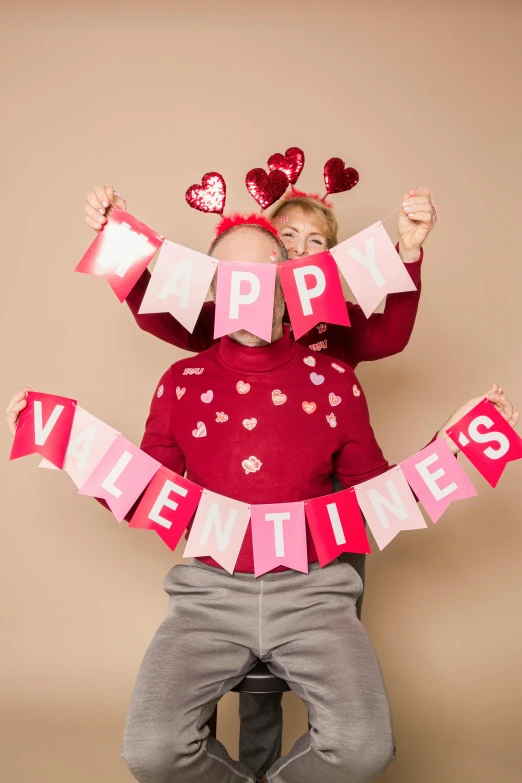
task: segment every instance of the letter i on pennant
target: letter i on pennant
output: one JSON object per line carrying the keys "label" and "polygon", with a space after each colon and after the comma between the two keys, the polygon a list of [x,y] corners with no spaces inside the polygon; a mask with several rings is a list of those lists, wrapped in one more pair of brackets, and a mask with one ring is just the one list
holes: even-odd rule
{"label": "letter i on pennant", "polygon": [[70,398],[30,391],[27,397],[27,405],[20,415],[10,457],[12,460],[35,453],[40,454],[58,468],[62,469],[73,423],[77,401]]}
{"label": "letter i on pennant", "polygon": [[326,565],[344,552],[368,554],[371,550],[364,526],[364,522],[355,493],[354,489],[348,489],[340,492],[309,500],[305,502],[306,515],[321,567]]}

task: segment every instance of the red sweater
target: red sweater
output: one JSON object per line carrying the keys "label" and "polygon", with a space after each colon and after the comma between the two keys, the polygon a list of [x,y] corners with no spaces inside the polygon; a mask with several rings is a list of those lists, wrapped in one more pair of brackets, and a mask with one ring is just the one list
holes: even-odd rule
{"label": "red sweater", "polygon": [[[314,353],[295,342],[287,329],[280,340],[263,347],[247,348],[226,337],[204,353],[175,363],[162,377],[154,395],[141,448],[168,468],[213,491],[250,504],[299,501],[331,493],[333,472],[337,475],[343,487],[348,487],[386,471],[389,467],[377,443],[370,423],[366,400],[352,369],[334,362],[324,354]],[[236,566],[236,571],[253,572],[252,536],[249,526]],[[253,456],[262,464],[258,470],[247,473],[241,465]],[[317,561],[314,545],[308,533],[308,562]],[[217,566],[211,559],[201,559]]]}
{"label": "red sweater", "polygon": [[[315,352],[323,352],[355,368],[359,362],[381,359],[401,352],[406,346],[413,330],[421,292],[421,268],[423,249],[417,262],[405,266],[418,290],[411,292],[398,293],[388,295],[383,314],[373,313],[368,320],[359,306],[347,301],[347,306],[351,327],[332,325],[320,325],[301,337],[298,342],[309,349],[313,344]],[[170,313],[138,314],[151,274],[146,269],[126,299],[139,328],[179,348],[198,353],[211,347],[215,341],[213,337],[215,309],[214,302],[205,302],[193,333],[188,332]]]}

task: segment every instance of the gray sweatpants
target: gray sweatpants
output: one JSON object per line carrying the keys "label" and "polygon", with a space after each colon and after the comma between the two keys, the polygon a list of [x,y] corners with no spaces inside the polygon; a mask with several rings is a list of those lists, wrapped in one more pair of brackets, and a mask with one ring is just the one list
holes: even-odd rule
{"label": "gray sweatpants", "polygon": [[308,575],[290,571],[268,574],[259,579],[243,573],[232,574],[195,563],[174,567],[166,577],[165,588],[170,597],[170,609],[144,657],[130,705],[122,753],[134,777],[142,783],[238,783],[255,780],[251,772],[230,758],[223,746],[208,734],[207,722],[219,698],[243,678],[259,657],[276,675],[286,680],[308,709],[311,730],[298,740],[288,755],[278,760],[267,773],[268,780],[277,783],[367,783],[376,779],[394,757],[390,709],[378,661],[365,630],[356,617],[355,603],[362,590],[362,581],[350,564],[338,563],[322,569],[312,567]]}

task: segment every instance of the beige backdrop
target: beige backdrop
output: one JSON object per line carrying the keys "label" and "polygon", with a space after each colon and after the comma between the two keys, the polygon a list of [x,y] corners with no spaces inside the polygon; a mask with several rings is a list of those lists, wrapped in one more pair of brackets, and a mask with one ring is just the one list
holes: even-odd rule
{"label": "beige backdrop", "polygon": [[[303,147],[308,159],[300,185],[321,191],[324,160],[337,154],[361,172],[361,182],[354,191],[334,198],[344,238],[389,213],[409,186],[430,185],[443,218],[427,244],[421,307],[412,341],[403,355],[359,368],[378,437],[390,461],[411,455],[457,405],[498,379],[522,405],[520,287],[520,57],[521,4],[504,0],[489,3],[349,2],[293,3],[197,2],[28,3],[2,2],[2,120],[3,366],[1,391],[6,404],[16,382],[80,399],[82,405],[139,443],[153,389],[164,369],[183,354],[141,332],[102,280],[72,273],[93,235],[82,222],[84,192],[99,183],[115,183],[136,215],[172,239],[204,251],[216,220],[188,210],[184,190],[208,170],[222,171],[228,185],[230,209],[253,207],[242,181],[246,171],[293,144]],[[10,437],[2,430],[2,551],[1,780],[23,783],[123,783],[131,778],[118,754],[130,694],[143,652],[167,609],[161,580],[177,560],[154,534],[127,530],[89,499],[78,496],[67,476],[38,471],[36,457],[7,464]],[[364,620],[380,658],[393,708],[400,757],[381,779],[391,783],[514,783],[521,780],[520,737],[522,717],[520,601],[521,465],[512,465],[494,491],[468,466],[480,496],[452,507],[436,527],[402,536],[384,551],[370,556]],[[237,748],[237,701],[231,694],[220,707],[220,734],[233,754]],[[305,713],[293,696],[285,699],[285,745],[305,729]],[[394,217],[386,225],[396,235]]]}

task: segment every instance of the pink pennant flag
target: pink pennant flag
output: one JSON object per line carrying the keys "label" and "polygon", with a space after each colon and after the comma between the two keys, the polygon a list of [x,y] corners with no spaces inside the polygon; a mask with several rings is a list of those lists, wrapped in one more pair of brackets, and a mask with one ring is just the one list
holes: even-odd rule
{"label": "pink pennant flag", "polygon": [[251,513],[255,577],[257,577],[280,566],[284,566],[308,574],[308,563],[304,503],[299,502],[252,506]]}
{"label": "pink pennant flag", "polygon": [[416,287],[381,222],[378,222],[333,248],[331,252],[343,275],[367,318],[368,318],[387,294],[400,292],[415,291]]}
{"label": "pink pennant flag", "polygon": [[130,521],[129,527],[154,530],[169,548],[174,551],[182,535],[193,516],[200,501],[203,488],[163,466],[162,465],[152,479]]}
{"label": "pink pennant flag", "polygon": [[258,263],[219,261],[217,277],[216,303],[214,339],[242,329],[252,333],[264,340],[271,343],[274,306],[274,296],[277,267],[275,263]]}
{"label": "pink pennant flag", "polygon": [[477,495],[476,490],[447,444],[443,439],[438,439],[411,457],[401,462],[400,466],[409,484],[422,504],[432,521],[436,523],[448,507],[454,501],[467,498]]}
{"label": "pink pennant flag", "polygon": [[145,269],[151,261],[162,243],[163,237],[124,210],[117,208],[110,215],[107,222],[92,243],[75,269],[76,272],[105,277],[120,301],[124,301]]}
{"label": "pink pennant flag", "polygon": [[489,400],[484,399],[447,431],[449,436],[492,487],[496,486],[508,462],[517,460],[522,458],[522,440]]}
{"label": "pink pennant flag", "polygon": [[212,492],[208,490],[203,490],[201,500],[191,529],[183,556],[184,558],[208,556],[212,558],[229,573],[233,572],[244,538],[250,518],[250,506],[246,504]]}
{"label": "pink pennant flag", "polygon": [[384,549],[400,531],[419,529],[427,527],[413,494],[400,467],[398,466],[354,487],[359,505],[369,527],[380,550]]}
{"label": "pink pennant flag", "polygon": [[[120,433],[82,408],[77,405],[63,465],[63,469],[71,478],[77,487],[81,487],[94,468],[98,464]],[[57,469],[48,459],[43,459],[39,464],[40,468]]]}
{"label": "pink pennant flag", "polygon": [[350,322],[338,270],[330,251],[326,251],[305,258],[286,261],[278,265],[279,274],[295,339],[297,339],[321,322],[350,326]]}
{"label": "pink pennant flag", "polygon": [[121,522],[150,481],[162,465],[120,435],[116,439],[89,476],[79,490],[79,494],[104,499],[118,521]]}
{"label": "pink pennant flag", "polygon": [[164,240],[143,300],[138,313],[142,314],[168,312],[190,332],[192,332],[206,298],[216,270],[218,262],[208,256],[168,240]]}
{"label": "pink pennant flag", "polygon": [[351,488],[343,491],[309,500],[305,502],[306,515],[320,564],[322,568],[344,552],[366,554],[371,552],[355,490]]}
{"label": "pink pennant flag", "polygon": [[10,460],[37,453],[50,461],[57,469],[62,469],[71,432],[77,401],[69,398],[33,391],[28,391],[27,405],[20,414],[10,456]]}

